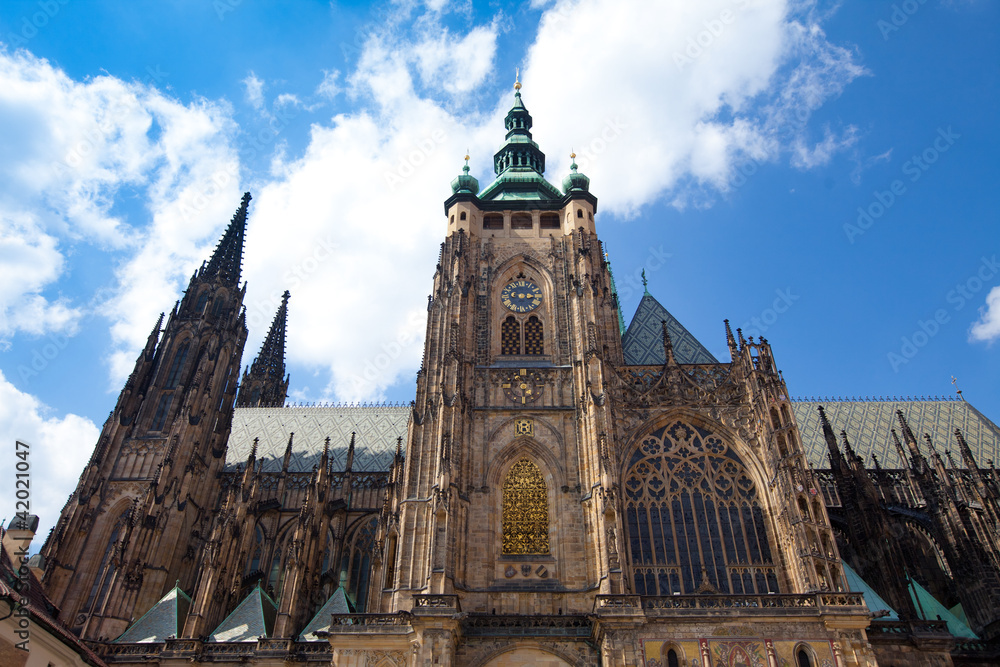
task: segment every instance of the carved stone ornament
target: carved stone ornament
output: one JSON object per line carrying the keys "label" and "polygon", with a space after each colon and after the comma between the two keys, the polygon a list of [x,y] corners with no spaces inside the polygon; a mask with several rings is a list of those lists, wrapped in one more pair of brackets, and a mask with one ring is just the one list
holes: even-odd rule
{"label": "carved stone ornament", "polygon": [[541,396],[543,384],[543,378],[539,372],[521,369],[513,372],[502,381],[501,387],[504,391],[505,396],[515,404],[524,405],[537,401]]}

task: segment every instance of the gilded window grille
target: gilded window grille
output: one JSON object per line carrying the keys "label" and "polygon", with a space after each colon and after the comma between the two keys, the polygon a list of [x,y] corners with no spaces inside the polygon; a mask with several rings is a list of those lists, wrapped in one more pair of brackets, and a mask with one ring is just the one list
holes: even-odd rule
{"label": "gilded window grille", "polygon": [[521,347],[520,340],[520,324],[513,316],[509,316],[501,325],[501,354],[506,355],[515,355],[520,354]]}
{"label": "gilded window grille", "polygon": [[545,481],[537,465],[526,459],[521,459],[513,465],[507,475],[502,487],[502,555],[549,555],[548,516],[548,499]]}
{"label": "gilded window grille", "polygon": [[760,496],[742,461],[722,439],[709,431],[678,421],[644,437],[631,456],[624,479],[625,524],[630,571],[635,593],[641,595],[664,595],[716,592],[731,594],[763,594],[779,592]]}
{"label": "gilded window grille", "polygon": [[543,327],[541,322],[537,317],[533,316],[526,321],[524,329],[525,345],[525,355],[540,355],[544,354],[544,346]]}

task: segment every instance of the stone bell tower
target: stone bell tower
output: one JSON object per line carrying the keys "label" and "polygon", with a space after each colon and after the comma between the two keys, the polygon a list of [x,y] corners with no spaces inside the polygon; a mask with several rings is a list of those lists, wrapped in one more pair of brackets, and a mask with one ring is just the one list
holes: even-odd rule
{"label": "stone bell tower", "polygon": [[383,520],[384,560],[373,574],[374,611],[398,611],[424,604],[422,595],[447,596],[464,611],[503,614],[565,614],[590,611],[595,594],[620,592],[621,577],[601,502],[590,490],[601,487],[609,419],[603,387],[601,357],[621,361],[618,310],[608,269],[595,229],[596,197],[589,192],[589,179],[572,166],[561,191],[544,178],[545,156],[531,136],[532,118],[523,103],[518,82],[512,107],[505,118],[506,140],[494,157],[495,181],[481,192],[467,165],[452,184],[453,194],[444,204],[447,229],[429,300],[424,360],[420,372],[403,479],[387,506]]}

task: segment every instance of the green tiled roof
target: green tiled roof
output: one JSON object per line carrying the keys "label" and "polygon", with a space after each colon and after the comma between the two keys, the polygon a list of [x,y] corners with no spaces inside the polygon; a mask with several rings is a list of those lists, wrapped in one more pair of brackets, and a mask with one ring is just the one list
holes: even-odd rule
{"label": "green tiled roof", "polygon": [[276,604],[258,585],[211,634],[209,641],[216,642],[256,642],[259,636],[269,637],[272,633],[277,611]]}
{"label": "green tiled roof", "polygon": [[918,614],[925,620],[942,620],[947,622],[949,632],[956,637],[968,639],[980,639],[977,635],[964,623],[943,605],[918,583],[910,579],[910,596],[914,603]]}
{"label": "green tiled roof", "polygon": [[306,641],[317,641],[321,639],[314,633],[320,631],[327,631],[331,623],[331,614],[346,614],[355,613],[355,609],[349,600],[343,587],[339,586],[330,598],[317,612],[301,633],[302,639]]}
{"label": "green tiled roof", "polygon": [[662,321],[666,321],[674,351],[676,362],[684,364],[700,364],[719,363],[709,351],[674,317],[651,295],[647,292],[643,297],[622,340],[624,358],[626,365],[662,365],[666,361],[663,348]]}
{"label": "green tiled roof", "polygon": [[850,591],[863,593],[865,604],[869,610],[875,613],[882,611],[887,611],[888,613],[884,618],[891,620],[899,620],[897,612],[889,606],[889,604],[862,579],[858,573],[845,562],[843,562],[845,576]]}
{"label": "green tiled roof", "polygon": [[[947,450],[959,452],[954,434],[955,427],[961,430],[980,466],[985,468],[988,460],[997,460],[1000,449],[1000,428],[964,400],[937,399],[927,400],[897,399],[876,400],[810,399],[794,399],[793,409],[807,456],[814,468],[829,468],[828,453],[820,424],[817,407],[822,405],[835,432],[845,430],[853,448],[864,460],[866,466],[872,465],[871,453],[875,454],[883,468],[902,468],[908,465],[899,457],[891,435],[891,429],[900,432],[896,411],[900,409],[923,448],[922,434],[929,433],[940,454]],[[955,459],[961,464],[961,456]]]}
{"label": "green tiled roof", "polygon": [[191,603],[190,597],[176,585],[137,621],[128,628],[115,642],[120,643],[162,643],[169,637],[179,637]]}

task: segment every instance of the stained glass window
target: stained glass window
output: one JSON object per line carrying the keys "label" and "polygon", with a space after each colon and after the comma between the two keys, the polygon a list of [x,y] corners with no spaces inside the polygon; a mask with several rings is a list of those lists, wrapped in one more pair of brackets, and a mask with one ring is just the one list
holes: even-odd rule
{"label": "stained glass window", "polygon": [[165,394],[167,395],[162,395],[156,409],[151,427],[151,431],[161,431],[164,427],[168,412],[173,398],[172,394]]}
{"label": "stained glass window", "polygon": [[184,341],[177,350],[174,356],[165,385],[166,388],[173,388],[178,386],[182,369],[189,349],[189,341]]}
{"label": "stained glass window", "polygon": [[541,321],[536,317],[532,316],[527,321],[524,328],[525,332],[525,355],[540,355],[544,354],[543,327]]}
{"label": "stained glass window", "polygon": [[521,350],[520,339],[520,324],[513,316],[509,316],[502,324],[501,329],[501,354],[506,355],[515,355],[520,354]]}
{"label": "stained glass window", "polygon": [[341,572],[347,575],[348,586],[347,591],[353,599],[358,612],[363,612],[366,605],[371,564],[371,556],[375,547],[375,541],[377,525],[377,518],[372,518],[355,530],[351,546],[345,549],[341,564]]}
{"label": "stained glass window", "polygon": [[100,564],[97,575],[92,585],[87,601],[81,611],[87,612],[93,609],[99,612],[103,606],[111,583],[117,570],[117,559],[113,557],[122,531],[124,528],[129,515],[128,510],[120,515],[113,529]]}
{"label": "stained glass window", "polygon": [[507,555],[537,555],[549,553],[547,490],[544,479],[537,465],[526,459],[521,459],[513,465],[507,475],[502,487],[502,554]]}
{"label": "stained glass window", "polygon": [[764,594],[778,590],[762,505],[755,485],[737,454],[719,437],[706,430],[678,421],[643,438],[631,456],[624,480],[625,515],[628,553],[635,593],[642,595],[692,594],[698,592],[717,592],[735,594]]}

